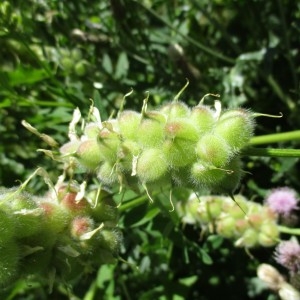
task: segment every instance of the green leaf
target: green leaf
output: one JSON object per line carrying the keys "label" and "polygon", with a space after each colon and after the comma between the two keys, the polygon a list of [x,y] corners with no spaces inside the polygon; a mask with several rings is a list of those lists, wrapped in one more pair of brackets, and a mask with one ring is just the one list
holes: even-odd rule
{"label": "green leaf", "polygon": [[179,279],[179,282],[184,285],[189,287],[190,286],[191,286],[197,281],[198,277],[197,275],[195,275],[188,277]]}
{"label": "green leaf", "polygon": [[203,263],[209,265],[211,265],[213,262],[212,258],[209,255],[206,251],[200,248],[200,253],[202,260]]}
{"label": "green leaf", "polygon": [[21,67],[13,71],[8,73],[9,83],[11,86],[15,86],[25,84],[33,84],[37,82],[41,81],[47,78],[49,78],[49,76],[44,69],[26,69]]}
{"label": "green leaf", "polygon": [[156,207],[152,207],[154,208],[148,209],[147,214],[143,216],[143,218],[139,219],[141,220],[137,222],[132,225],[132,227],[137,227],[142,225],[151,221],[160,213],[160,209]]}
{"label": "green leaf", "polygon": [[111,59],[108,54],[105,53],[103,56],[102,62],[102,66],[105,71],[109,74],[112,75],[113,71],[113,65]]}
{"label": "green leaf", "polygon": [[129,63],[127,55],[125,52],[123,52],[119,55],[115,71],[115,79],[119,79],[123,78],[127,76],[129,67]]}
{"label": "green leaf", "polygon": [[210,235],[207,239],[208,243],[209,241],[213,249],[218,249],[222,244],[224,240],[224,238],[218,235]]}

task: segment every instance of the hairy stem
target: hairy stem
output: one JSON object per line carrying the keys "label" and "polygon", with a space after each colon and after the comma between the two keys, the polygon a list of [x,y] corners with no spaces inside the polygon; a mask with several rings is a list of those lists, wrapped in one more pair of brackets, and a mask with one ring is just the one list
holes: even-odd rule
{"label": "hairy stem", "polygon": [[243,156],[253,156],[272,157],[300,157],[300,149],[284,149],[264,148],[254,148],[250,147],[243,150],[242,153]]}
{"label": "hairy stem", "polygon": [[300,140],[300,130],[297,130],[293,131],[281,133],[278,133],[265,135],[257,136],[253,137],[250,141],[250,145],[257,145],[274,143],[290,141]]}

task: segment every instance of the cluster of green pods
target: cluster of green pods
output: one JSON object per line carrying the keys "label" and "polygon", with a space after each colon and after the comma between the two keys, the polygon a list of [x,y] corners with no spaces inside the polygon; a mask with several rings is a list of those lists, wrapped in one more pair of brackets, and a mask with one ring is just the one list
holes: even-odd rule
{"label": "cluster of green pods", "polygon": [[[0,287],[7,287],[17,279],[35,276],[46,281],[51,277],[52,272],[55,272],[56,276],[66,281],[77,278],[84,270],[107,263],[114,263],[118,256],[118,252],[122,239],[121,233],[117,226],[118,216],[118,209],[109,194],[104,191],[91,193],[82,198],[77,187],[63,184],[56,190],[48,193],[42,197],[37,197],[23,191],[19,188],[0,189]],[[90,200],[97,196],[97,200],[93,205]]]}
{"label": "cluster of green pods", "polygon": [[254,114],[243,108],[222,110],[220,102],[216,100],[214,107],[204,105],[202,100],[198,106],[189,107],[181,101],[175,100],[155,109],[149,111],[145,100],[141,113],[131,110],[121,110],[115,118],[111,118],[106,121],[94,120],[86,123],[81,135],[71,134],[70,140],[59,149],[64,159],[86,170],[95,172],[99,180],[105,185],[125,185],[134,188],[138,185],[147,189],[172,184],[194,189],[206,188],[219,192],[232,192],[239,183],[242,173],[241,163],[239,155],[242,148],[246,146],[253,134],[254,128]]}
{"label": "cluster of green pods", "polygon": [[258,203],[252,202],[248,200],[242,195],[234,195],[234,201],[231,197],[223,196],[198,196],[193,193],[187,200],[178,202],[176,206],[176,210],[182,222],[197,225],[207,229],[210,233],[215,233],[225,238],[233,240],[236,247],[252,248],[260,246],[265,247],[270,247],[276,245],[279,239],[279,233],[277,216],[269,208]]}

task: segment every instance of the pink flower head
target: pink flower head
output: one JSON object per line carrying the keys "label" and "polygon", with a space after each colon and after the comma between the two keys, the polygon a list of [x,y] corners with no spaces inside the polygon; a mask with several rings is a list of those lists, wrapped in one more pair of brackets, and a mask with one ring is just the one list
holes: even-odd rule
{"label": "pink flower head", "polygon": [[292,239],[288,241],[283,241],[276,247],[275,252],[275,261],[288,269],[292,272],[295,273],[300,271],[300,246],[297,240],[296,239]]}
{"label": "pink flower head", "polygon": [[298,209],[297,203],[298,201],[296,193],[294,190],[287,187],[281,187],[283,188],[278,188],[271,191],[271,192],[267,197],[265,201],[266,205],[275,213],[280,214],[278,215],[288,216],[294,209]]}

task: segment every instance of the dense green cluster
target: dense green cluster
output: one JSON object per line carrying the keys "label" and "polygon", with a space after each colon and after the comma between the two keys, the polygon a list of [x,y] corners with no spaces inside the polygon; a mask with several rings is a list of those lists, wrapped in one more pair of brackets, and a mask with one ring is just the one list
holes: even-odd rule
{"label": "dense green cluster", "polygon": [[93,120],[85,125],[82,135],[70,134],[70,141],[61,147],[61,153],[71,165],[79,165],[86,170],[93,171],[104,185],[118,184],[133,187],[141,185],[147,188],[153,186],[157,187],[168,184],[174,184],[196,189],[203,187],[222,192],[232,192],[239,182],[242,172],[239,155],[241,149],[246,146],[253,133],[254,127],[254,114],[242,108],[221,111],[221,103],[217,100],[213,108],[202,103],[192,108],[177,100],[166,104],[154,110],[147,110],[145,102],[141,113],[130,110],[120,111],[116,117],[103,122]]}
{"label": "dense green cluster", "polygon": [[177,203],[176,210],[184,223],[195,224],[207,229],[225,238],[231,239],[235,241],[235,246],[240,247],[251,248],[257,246],[261,246],[266,247],[273,246],[278,243],[279,237],[279,232],[277,222],[277,216],[267,207],[257,203],[249,201],[241,195],[234,195],[235,203],[230,197],[222,196],[202,196],[198,197],[193,193],[188,200]]}
{"label": "dense green cluster", "polygon": [[84,272],[102,264],[115,262],[118,255],[118,251],[122,237],[117,225],[118,211],[109,194],[102,191],[95,206],[90,203],[98,193],[94,192],[82,198],[77,187],[68,185],[60,185],[56,191],[50,192],[43,197],[36,197],[15,188],[0,190],[0,287],[5,287],[19,278],[26,278],[26,276],[35,276],[39,279],[50,280],[52,274],[64,280],[75,279]]}

